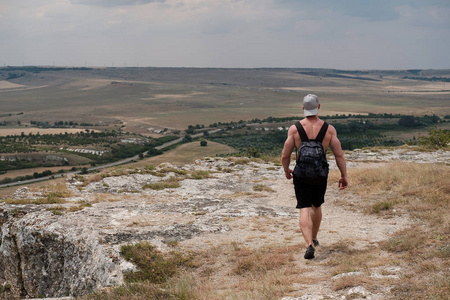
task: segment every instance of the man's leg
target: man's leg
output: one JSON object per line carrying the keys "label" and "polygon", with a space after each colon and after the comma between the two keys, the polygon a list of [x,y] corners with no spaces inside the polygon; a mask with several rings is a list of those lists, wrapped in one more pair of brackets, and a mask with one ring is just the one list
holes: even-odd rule
{"label": "man's leg", "polygon": [[312,212],[312,208],[310,207],[300,208],[300,214],[299,223],[302,234],[306,243],[306,247],[313,244],[312,240],[313,236],[313,225]]}
{"label": "man's leg", "polygon": [[315,207],[314,204],[311,208],[311,217],[313,225],[312,226],[312,240],[318,241],[317,240],[319,239],[317,237],[319,229],[321,224],[322,218],[322,214],[321,207]]}
{"label": "man's leg", "polygon": [[313,207],[307,207],[300,209],[300,218],[299,223],[302,234],[306,243],[306,247],[313,244],[313,239],[317,241],[318,230],[319,232],[322,216],[321,207],[311,206]]}

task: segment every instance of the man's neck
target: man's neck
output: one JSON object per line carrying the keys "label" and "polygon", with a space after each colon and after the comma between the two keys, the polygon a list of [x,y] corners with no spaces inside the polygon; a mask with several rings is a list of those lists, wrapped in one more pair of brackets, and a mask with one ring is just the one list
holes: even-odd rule
{"label": "man's neck", "polygon": [[318,121],[320,120],[318,116],[319,115],[315,115],[313,116],[309,116],[305,117],[306,121],[307,119],[308,121],[313,123]]}

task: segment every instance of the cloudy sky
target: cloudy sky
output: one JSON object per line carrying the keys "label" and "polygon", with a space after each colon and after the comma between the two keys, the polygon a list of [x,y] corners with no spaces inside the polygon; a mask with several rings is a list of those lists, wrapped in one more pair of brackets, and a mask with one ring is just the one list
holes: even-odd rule
{"label": "cloudy sky", "polygon": [[0,0],[0,65],[106,66],[217,67],[253,68],[258,67],[301,67],[355,69],[371,69],[450,68],[450,0]]}

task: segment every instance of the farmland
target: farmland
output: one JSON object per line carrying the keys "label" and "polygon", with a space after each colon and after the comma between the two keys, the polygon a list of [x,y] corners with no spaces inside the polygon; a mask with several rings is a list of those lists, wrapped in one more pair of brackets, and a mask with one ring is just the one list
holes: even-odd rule
{"label": "farmland", "polygon": [[[2,172],[25,168],[35,168],[60,166],[65,168],[75,166],[99,164],[142,152],[171,139],[212,129],[225,129],[205,138],[228,145],[245,155],[250,151],[274,155],[279,151],[286,134],[284,129],[301,117],[301,100],[306,93],[318,94],[322,105],[319,114],[335,126],[346,149],[368,146],[393,146],[408,142],[413,143],[435,125],[446,130],[450,128],[450,70],[353,71],[328,69],[224,69],[172,68],[82,68],[2,67],[0,71],[0,136],[2,140]],[[42,154],[60,156],[62,160],[49,162]]]}
{"label": "farmland", "polygon": [[[311,69],[306,72],[301,69],[210,69],[170,68],[113,68],[48,70],[42,69],[27,71],[26,67],[22,68],[0,68],[0,81],[17,76],[7,81],[21,87],[0,89],[1,121],[20,121],[24,125],[33,120],[55,122],[60,120],[114,127],[125,125],[124,131],[146,134],[155,134],[150,128],[183,130],[190,124],[211,124],[218,121],[225,122],[257,118],[294,116],[301,113],[300,99],[306,94],[312,92],[318,94],[322,102],[321,115],[384,113],[420,115],[435,114],[442,116],[450,114],[450,86],[446,81],[432,81],[403,78],[420,75],[424,78],[449,78],[450,70],[372,71],[359,72],[353,75],[345,71],[318,69]],[[331,77],[343,73],[346,77]]]}

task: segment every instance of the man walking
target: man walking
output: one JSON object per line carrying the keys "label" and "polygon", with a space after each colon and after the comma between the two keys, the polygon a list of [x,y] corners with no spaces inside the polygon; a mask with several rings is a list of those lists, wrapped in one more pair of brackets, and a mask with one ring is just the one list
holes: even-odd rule
{"label": "man walking", "polygon": [[[300,216],[299,225],[306,244],[307,249],[304,258],[309,259],[314,258],[315,247],[319,246],[319,242],[317,237],[322,218],[321,206],[324,202],[324,197],[327,187],[328,165],[326,162],[325,152],[329,147],[333,153],[341,176],[338,182],[339,189],[343,190],[348,187],[348,182],[346,168],[346,164],[340,142],[334,127],[329,125],[318,117],[318,112],[320,106],[317,95],[309,94],[303,100],[304,119],[289,128],[287,138],[282,153],[282,163],[287,180],[293,179],[297,204],[296,208],[300,209]],[[302,162],[299,156],[295,170],[290,169],[291,154],[294,148],[300,149],[302,142],[304,146],[311,141],[316,146],[315,153],[320,153],[323,146],[323,152],[322,157],[314,158],[316,160],[324,160],[324,163],[312,162],[321,167],[325,164],[326,170],[318,171],[326,174],[313,179],[305,178],[312,174],[304,174],[311,173],[311,166],[305,166],[309,163]],[[304,150],[307,152],[312,150]]]}

